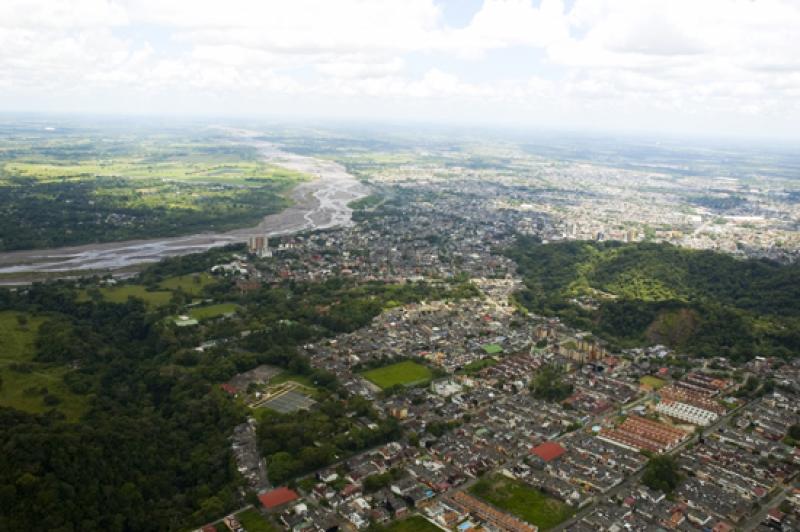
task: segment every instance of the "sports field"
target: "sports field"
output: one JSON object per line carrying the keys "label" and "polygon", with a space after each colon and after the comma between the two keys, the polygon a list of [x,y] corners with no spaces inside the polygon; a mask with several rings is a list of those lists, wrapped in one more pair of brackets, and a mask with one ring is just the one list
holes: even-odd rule
{"label": "sports field", "polygon": [[221,303],[218,304],[193,308],[193,309],[189,311],[189,315],[193,318],[199,320],[209,319],[219,317],[228,314],[235,313],[238,307],[235,303]]}
{"label": "sports field", "polygon": [[544,530],[550,529],[568,519],[575,513],[572,507],[554,498],[550,497],[542,492],[519,481],[510,479],[499,475],[481,479],[469,489],[470,493],[515,516]]}
{"label": "sports field", "polygon": [[382,389],[389,388],[396,385],[410,386],[424,383],[430,380],[433,376],[431,370],[425,366],[413,361],[408,360],[387,366],[366,371],[362,373],[362,376]]}

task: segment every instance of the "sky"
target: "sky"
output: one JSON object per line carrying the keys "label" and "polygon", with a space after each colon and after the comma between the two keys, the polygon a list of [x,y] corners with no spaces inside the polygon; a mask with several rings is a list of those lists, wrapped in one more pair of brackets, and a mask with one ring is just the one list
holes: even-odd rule
{"label": "sky", "polygon": [[688,134],[800,139],[800,0],[64,0],[1,0],[0,5],[0,111],[162,115],[269,116],[288,118],[506,125],[537,129],[650,131]]}

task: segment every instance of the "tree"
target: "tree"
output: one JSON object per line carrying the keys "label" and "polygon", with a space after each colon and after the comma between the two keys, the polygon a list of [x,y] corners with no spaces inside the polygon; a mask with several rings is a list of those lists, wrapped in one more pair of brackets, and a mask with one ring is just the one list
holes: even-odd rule
{"label": "tree", "polygon": [[678,466],[674,458],[668,455],[653,456],[648,462],[645,468],[642,480],[644,484],[652,489],[667,493],[671,493],[679,484],[681,477]]}
{"label": "tree", "polygon": [[555,365],[545,365],[539,370],[529,386],[532,394],[535,398],[553,402],[562,401],[571,395],[573,391],[573,385],[563,381],[563,371]]}

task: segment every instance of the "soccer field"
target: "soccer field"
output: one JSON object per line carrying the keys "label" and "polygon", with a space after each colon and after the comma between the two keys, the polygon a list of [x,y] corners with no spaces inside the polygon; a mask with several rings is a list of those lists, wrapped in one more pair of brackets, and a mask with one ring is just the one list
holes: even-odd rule
{"label": "soccer field", "polygon": [[383,367],[370,370],[362,373],[362,376],[382,389],[389,388],[396,385],[401,385],[410,386],[424,383],[430,380],[433,376],[431,370],[423,365],[409,360]]}

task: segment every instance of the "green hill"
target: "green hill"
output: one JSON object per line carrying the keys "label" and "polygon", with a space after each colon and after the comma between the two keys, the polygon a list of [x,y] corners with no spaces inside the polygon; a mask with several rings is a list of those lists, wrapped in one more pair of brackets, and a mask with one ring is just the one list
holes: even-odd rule
{"label": "green hill", "polygon": [[738,260],[730,256],[713,252],[688,250],[665,244],[641,243],[636,244],[581,242],[543,244],[531,238],[520,238],[508,254],[516,260],[526,288],[516,295],[520,303],[536,313],[559,316],[572,325],[589,330],[620,348],[661,342],[679,350],[703,356],[725,356],[742,361],[756,355],[794,356],[800,352],[800,266],[779,264],[761,260]]}

